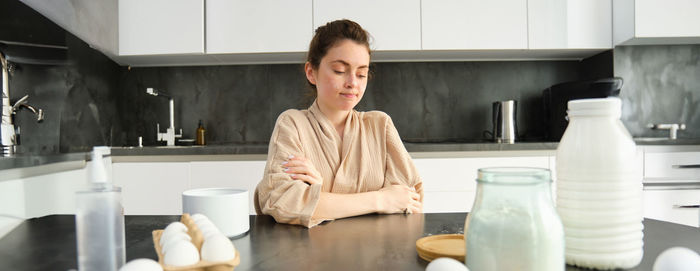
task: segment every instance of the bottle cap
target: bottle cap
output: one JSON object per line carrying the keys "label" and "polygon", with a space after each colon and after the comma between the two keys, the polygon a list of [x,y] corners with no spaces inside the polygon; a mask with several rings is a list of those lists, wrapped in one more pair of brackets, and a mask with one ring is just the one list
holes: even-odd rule
{"label": "bottle cap", "polygon": [[105,167],[103,159],[104,155],[110,155],[110,149],[107,147],[101,146],[99,147],[94,147],[91,156],[92,159],[89,165],[89,182],[93,184],[104,184],[110,182]]}
{"label": "bottle cap", "polygon": [[621,115],[621,99],[614,97],[607,98],[583,99],[576,100],[572,100],[568,102],[568,110],[567,112],[569,117],[578,116],[609,116],[619,118]]}

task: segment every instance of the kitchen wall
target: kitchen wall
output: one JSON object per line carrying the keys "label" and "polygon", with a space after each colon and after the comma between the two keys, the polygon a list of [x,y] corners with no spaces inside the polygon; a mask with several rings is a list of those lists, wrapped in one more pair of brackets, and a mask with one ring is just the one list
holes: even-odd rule
{"label": "kitchen wall", "polygon": [[[18,56],[10,53],[22,53],[14,67],[9,79],[10,97],[13,103],[24,95],[29,95],[29,104],[44,110],[45,118],[43,122],[37,123],[35,115],[24,109],[18,112],[15,117],[15,125],[20,127],[20,152],[48,154],[63,152],[85,151],[96,145],[122,145],[126,137],[121,122],[121,115],[117,110],[117,100],[119,96],[119,66],[109,59],[76,37],[62,29],[32,9],[17,1],[2,1],[3,17],[0,24],[0,40],[17,37],[7,27],[15,23],[23,24],[22,31],[42,30],[26,35],[36,39],[31,42],[41,42],[40,34],[51,33],[51,40],[64,38],[65,50],[44,55],[37,48],[28,47],[21,50],[0,46],[0,51],[10,54],[8,60]],[[56,65],[26,64],[43,62],[60,63]]]}
{"label": "kitchen wall", "polygon": [[621,96],[623,100],[623,121],[632,135],[638,137],[668,137],[668,130],[651,130],[645,126],[651,123],[686,123],[686,130],[678,132],[678,138],[700,138],[700,45],[675,45],[671,46],[622,46],[614,48],[614,65],[615,75],[624,78],[625,82],[621,92]]}
{"label": "kitchen wall", "polygon": [[[491,130],[491,102],[499,100],[513,99],[518,101],[519,132],[525,140],[541,140],[543,135],[541,93],[544,88],[560,82],[585,78],[591,74],[581,70],[584,65],[578,61],[537,61],[503,62],[489,62],[386,63],[375,63],[371,68],[373,74],[358,110],[383,110],[390,115],[404,140],[414,142],[474,142],[484,139],[483,131]],[[163,131],[168,122],[168,100],[147,95],[146,88],[152,86],[175,97],[176,109],[176,128],[183,128],[184,137],[192,139],[199,119],[203,120],[208,133],[208,141],[212,144],[267,142],[278,114],[289,108],[306,108],[310,104],[305,94],[308,89],[301,65],[248,65],[240,66],[172,67],[123,69],[120,78],[119,111],[123,113],[128,144],[135,144],[138,136],[143,136],[145,144],[155,144],[155,126],[158,121]],[[602,57],[611,61],[610,54]]]}
{"label": "kitchen wall", "polygon": [[[160,123],[163,132],[168,124],[168,100],[145,94],[146,87],[153,87],[172,95],[176,102],[176,128],[183,128],[184,138],[193,138],[198,120],[204,120],[209,144],[267,144],[278,113],[290,108],[306,108],[311,101],[304,95],[308,91],[301,64],[136,68],[120,67],[100,53],[21,3],[4,10],[6,15],[21,14],[21,23],[51,28],[47,33],[62,33],[65,37],[65,58],[62,65],[16,64],[10,79],[11,97],[14,101],[26,94],[30,95],[30,104],[45,110],[45,121],[39,124],[29,112],[19,112],[15,121],[21,128],[21,150],[31,153],[50,153],[84,151],[95,145],[136,145],[138,136],[143,136],[145,145],[163,144],[156,142],[156,123]],[[485,139],[484,131],[491,130],[491,102],[499,100],[513,99],[518,101],[518,121],[520,138],[525,141],[541,141],[544,133],[540,95],[543,89],[558,82],[606,77],[616,75],[626,79],[621,95],[624,101],[623,122],[634,136],[666,136],[668,131],[652,131],[645,127],[647,123],[686,123],[687,129],[679,133],[679,137],[700,138],[700,113],[698,109],[700,80],[700,45],[676,46],[627,46],[608,51],[582,61],[513,61],[402,63],[374,63],[372,67],[373,76],[358,110],[382,110],[391,115],[403,139],[409,142],[479,142]]]}

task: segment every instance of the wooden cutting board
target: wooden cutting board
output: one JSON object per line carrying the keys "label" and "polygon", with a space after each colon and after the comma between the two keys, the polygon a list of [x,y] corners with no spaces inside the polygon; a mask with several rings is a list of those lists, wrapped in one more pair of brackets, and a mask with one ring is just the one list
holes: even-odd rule
{"label": "wooden cutting board", "polygon": [[434,235],[421,238],[416,241],[416,250],[421,258],[429,262],[437,258],[444,257],[448,257],[464,263],[466,252],[464,234],[442,234],[440,235]]}

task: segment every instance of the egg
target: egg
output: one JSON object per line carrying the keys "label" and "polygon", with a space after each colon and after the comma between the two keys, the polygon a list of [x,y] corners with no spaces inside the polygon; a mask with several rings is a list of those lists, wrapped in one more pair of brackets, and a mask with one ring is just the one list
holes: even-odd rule
{"label": "egg", "polygon": [[163,243],[163,242],[168,236],[179,233],[187,233],[188,229],[186,225],[180,222],[175,222],[171,223],[164,229],[162,234],[161,235],[161,241],[160,243],[162,247]]}
{"label": "egg", "polygon": [[191,241],[191,237],[188,233],[178,232],[170,232],[167,234],[165,233],[161,235],[160,241],[159,242],[162,248],[169,240],[173,239],[177,239],[179,240],[181,239],[185,239],[189,241]]}
{"label": "egg", "polygon": [[693,250],[683,247],[674,247],[666,249],[656,259],[653,266],[653,271],[697,271],[700,266],[700,256]]}
{"label": "egg", "polygon": [[469,271],[467,267],[461,262],[454,259],[445,257],[441,257],[433,260],[426,266],[426,271]]}
{"label": "egg", "polygon": [[217,234],[205,239],[201,249],[202,260],[211,261],[227,261],[235,258],[235,248],[231,241],[225,236],[221,234]]}
{"label": "egg", "polygon": [[172,232],[187,232],[188,230],[187,226],[184,224],[180,222],[172,222],[164,229],[163,234],[169,234]]}
{"label": "egg", "polygon": [[204,215],[200,213],[196,213],[196,214],[191,215],[191,217],[194,222],[199,225],[200,222],[205,221],[210,222],[210,220]]}
{"label": "egg", "polygon": [[191,242],[181,241],[172,246],[164,256],[164,264],[172,266],[184,266],[196,264],[200,260],[199,253],[196,247]]}
{"label": "egg", "polygon": [[199,226],[199,230],[200,230],[203,236],[205,236],[205,240],[207,235],[216,234],[220,234],[220,232],[217,227],[212,224],[207,224],[209,225],[205,225]]}
{"label": "egg", "polygon": [[161,253],[164,254],[177,243],[181,242],[182,241],[187,242],[191,242],[191,240],[190,236],[185,234],[186,235],[175,235],[165,241],[161,247]]}
{"label": "egg", "polygon": [[157,262],[151,259],[141,258],[130,261],[121,267],[118,271],[163,271],[162,266]]}

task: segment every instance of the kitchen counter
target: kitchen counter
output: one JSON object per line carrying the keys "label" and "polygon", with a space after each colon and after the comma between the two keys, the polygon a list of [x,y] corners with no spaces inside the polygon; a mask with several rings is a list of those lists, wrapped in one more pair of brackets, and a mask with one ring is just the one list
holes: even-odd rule
{"label": "kitchen counter", "polygon": [[[394,215],[368,215],[337,220],[308,229],[298,226],[278,224],[269,216],[250,216],[250,232],[232,241],[241,254],[241,262],[235,271],[256,270],[334,270],[340,267],[349,270],[425,270],[427,262],[418,257],[414,243],[421,237],[435,234],[462,233],[466,213],[434,213],[428,214]],[[0,240],[0,270],[66,270],[77,267],[74,215],[52,215],[44,217],[27,220]],[[640,265],[630,270],[651,270],[656,257],[668,247],[681,246],[700,251],[700,235],[697,228],[648,219],[644,219],[644,257]],[[151,230],[164,228],[168,223],[178,220],[179,216],[126,216],[126,249],[127,261],[139,258],[157,259],[151,237]],[[584,270],[568,265],[565,270]]]}
{"label": "kitchen counter", "polygon": [[[114,162],[156,161],[162,158],[153,157],[180,156],[181,161],[183,156],[202,156],[193,160],[265,160],[268,144],[231,144],[229,145],[183,146],[118,147],[111,147]],[[501,156],[509,156],[513,154],[517,156],[549,155],[553,155],[558,145],[558,142],[518,142],[514,144],[504,144],[484,142],[476,142],[472,143],[405,143],[406,148],[413,157],[428,158],[437,157]],[[46,155],[20,154],[12,157],[0,157],[0,170],[6,176],[0,177],[0,179],[8,179],[9,173],[13,176],[24,176],[37,175],[23,172],[8,173],[7,170],[14,170],[64,162],[77,162],[72,165],[78,165],[81,160],[83,165],[89,153],[79,153],[73,153]],[[636,140],[637,145],[643,147],[660,147],[673,149],[679,147],[688,150],[700,150],[700,139],[686,139],[668,140],[657,138],[642,138]],[[143,157],[152,157],[147,159]]]}

